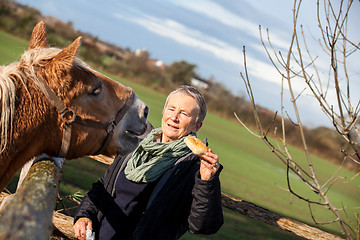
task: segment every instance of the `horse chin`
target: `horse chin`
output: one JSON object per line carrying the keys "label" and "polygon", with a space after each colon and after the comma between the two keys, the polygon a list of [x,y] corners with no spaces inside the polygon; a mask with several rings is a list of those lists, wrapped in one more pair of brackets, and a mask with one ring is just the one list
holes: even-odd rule
{"label": "horse chin", "polygon": [[150,122],[146,120],[146,122],[138,125],[137,126],[136,130],[130,127],[131,128],[126,128],[127,123],[123,125],[123,130],[120,135],[118,143],[120,147],[119,148],[119,152],[117,153],[123,156],[126,155],[135,149],[139,144],[145,137],[153,128]]}
{"label": "horse chin", "polygon": [[120,146],[118,155],[119,154],[123,156],[126,155],[132,151],[137,147],[139,143],[142,139],[138,136],[131,134],[127,134],[129,133],[125,132],[123,137],[120,138],[119,143]]}
{"label": "horse chin", "polygon": [[124,116],[119,125],[121,125],[117,129],[117,136],[118,154],[125,155],[129,153],[135,149],[138,145],[140,141],[144,138],[151,129],[151,124],[147,121],[148,111],[149,111],[147,105],[144,103],[136,96],[132,104]]}

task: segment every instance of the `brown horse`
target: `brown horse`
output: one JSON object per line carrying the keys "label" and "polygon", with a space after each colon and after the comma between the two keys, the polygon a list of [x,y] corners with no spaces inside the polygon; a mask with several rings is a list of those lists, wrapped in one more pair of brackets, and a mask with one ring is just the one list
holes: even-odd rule
{"label": "brown horse", "polygon": [[91,69],[76,57],[80,42],[80,37],[63,50],[55,48],[47,47],[47,39],[44,22],[40,22],[35,27],[32,34],[28,50],[24,53],[19,61],[6,66],[0,66],[0,132],[1,136],[0,151],[0,191],[6,186],[14,174],[18,170],[29,160],[33,157],[43,153],[52,156],[72,159],[87,155],[103,154],[109,156],[117,154],[123,155],[134,149],[139,141],[139,136],[146,131],[148,108],[134,93],[132,89],[121,84]]}

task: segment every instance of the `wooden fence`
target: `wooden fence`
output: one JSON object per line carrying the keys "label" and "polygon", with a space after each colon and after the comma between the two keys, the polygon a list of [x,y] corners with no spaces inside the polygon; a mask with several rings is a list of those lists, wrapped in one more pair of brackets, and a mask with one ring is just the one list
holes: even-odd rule
{"label": "wooden fence", "polygon": [[0,219],[0,239],[20,239],[35,240],[48,239],[53,230],[52,219],[52,214],[55,207],[59,187],[60,169],[50,160],[36,162],[30,169],[21,186],[11,200],[3,207]]}
{"label": "wooden fence", "polygon": [[[73,218],[54,211],[55,206],[58,193],[58,185],[61,174],[60,169],[50,160],[38,162],[32,166],[22,185],[11,201],[4,208],[0,217],[0,239],[24,239],[48,240],[52,234],[73,240],[74,236],[72,229]],[[258,220],[307,239],[320,240],[337,240],[341,238],[318,229],[288,218],[284,217],[244,200],[238,199],[224,193],[222,193],[222,203],[224,207],[239,213]],[[108,158],[94,157],[97,160],[107,164],[111,163]],[[2,193],[3,197],[6,194]]]}

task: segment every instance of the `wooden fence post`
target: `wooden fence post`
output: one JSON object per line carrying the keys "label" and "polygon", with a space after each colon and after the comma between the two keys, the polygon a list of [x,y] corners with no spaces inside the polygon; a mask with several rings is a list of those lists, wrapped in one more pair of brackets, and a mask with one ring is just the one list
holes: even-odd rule
{"label": "wooden fence post", "polygon": [[266,209],[244,200],[235,198],[227,194],[222,193],[222,206],[239,213],[252,218],[256,219],[260,221],[271,225],[277,228],[291,232],[294,234],[307,239],[314,240],[343,240],[343,238],[334,235],[323,231],[317,228],[312,227],[303,223],[279,215]]}
{"label": "wooden fence post", "polygon": [[13,198],[5,206],[3,213],[0,217],[0,239],[24,239],[28,240],[32,239],[37,240],[48,240],[53,230],[52,217],[56,204],[56,201],[59,187],[60,169],[50,160],[46,159],[35,163],[30,169],[21,186]]}

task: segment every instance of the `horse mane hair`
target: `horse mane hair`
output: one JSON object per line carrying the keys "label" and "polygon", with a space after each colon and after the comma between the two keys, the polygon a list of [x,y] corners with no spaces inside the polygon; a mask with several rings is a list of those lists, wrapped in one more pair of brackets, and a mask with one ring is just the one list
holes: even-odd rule
{"label": "horse mane hair", "polygon": [[[42,90],[44,90],[36,73],[35,66],[43,66],[45,61],[52,59],[62,50],[57,48],[35,48],[25,51],[21,57],[20,61],[12,63],[6,66],[0,66],[0,102],[1,106],[0,119],[0,134],[1,138],[0,145],[0,155],[4,152],[11,139],[13,128],[13,123],[15,112],[16,82],[21,83],[28,93],[31,100],[31,96],[26,84],[27,81],[31,80]],[[83,62],[77,58],[73,64],[73,67],[79,67],[84,66],[89,67]]]}

